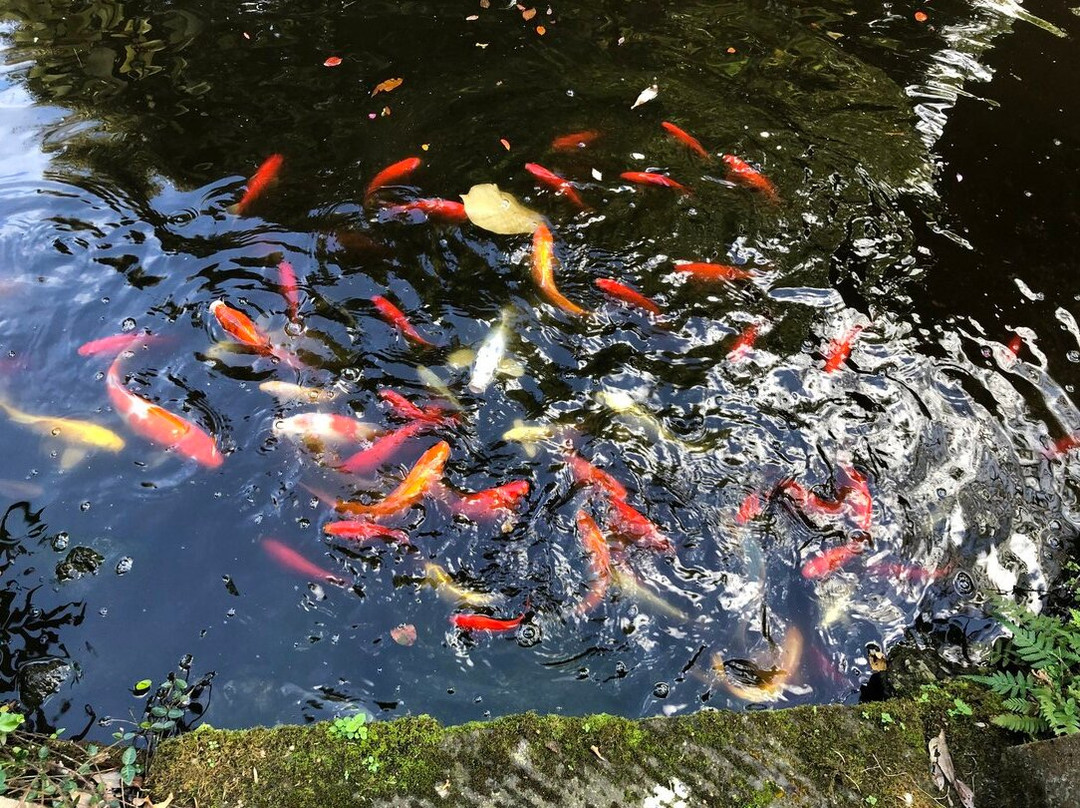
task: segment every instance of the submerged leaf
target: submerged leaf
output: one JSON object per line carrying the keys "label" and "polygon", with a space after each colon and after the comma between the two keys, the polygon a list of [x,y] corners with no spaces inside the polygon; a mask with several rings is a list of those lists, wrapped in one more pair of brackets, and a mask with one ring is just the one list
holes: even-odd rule
{"label": "submerged leaf", "polygon": [[374,96],[381,92],[385,92],[389,93],[398,87],[404,82],[403,78],[392,78],[383,81],[376,85],[371,95]]}
{"label": "submerged leaf", "polygon": [[533,232],[543,221],[543,217],[538,213],[524,206],[512,195],[499,189],[496,184],[479,184],[472,187],[467,194],[461,195],[469,221],[477,226],[496,234],[521,234]]}
{"label": "submerged leaf", "polygon": [[402,624],[390,630],[390,634],[393,640],[398,644],[406,647],[414,644],[417,638],[416,628],[411,624]]}

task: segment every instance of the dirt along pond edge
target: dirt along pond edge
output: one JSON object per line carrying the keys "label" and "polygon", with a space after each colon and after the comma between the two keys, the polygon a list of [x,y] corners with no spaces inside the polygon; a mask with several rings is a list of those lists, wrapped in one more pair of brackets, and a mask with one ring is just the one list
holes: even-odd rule
{"label": "dirt along pond edge", "polygon": [[[647,806],[651,808],[807,806],[935,806],[949,803],[932,778],[928,743],[943,730],[957,780],[973,789],[975,805],[1020,808],[1047,804],[1002,763],[1002,752],[1024,740],[989,723],[1001,704],[987,689],[962,680],[921,679],[917,669],[900,697],[858,705],[806,706],[736,712],[708,710],[685,716],[633,720],[607,715],[573,717],[528,713],[448,727],[425,715],[366,724],[362,736],[347,740],[328,723],[235,731],[204,728],[163,743],[152,761],[147,783],[155,803],[173,794],[173,805],[315,808],[366,805],[435,806]],[[962,805],[957,792],[947,784],[952,805]]]}

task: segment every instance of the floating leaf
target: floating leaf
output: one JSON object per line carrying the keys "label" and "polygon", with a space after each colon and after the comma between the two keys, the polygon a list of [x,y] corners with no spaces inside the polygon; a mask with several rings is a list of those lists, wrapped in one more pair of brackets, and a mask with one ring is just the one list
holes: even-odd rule
{"label": "floating leaf", "polygon": [[383,81],[376,85],[371,95],[374,96],[381,92],[389,93],[399,87],[404,82],[403,78],[392,78]]}
{"label": "floating leaf", "polygon": [[331,56],[326,59],[323,64],[326,67],[335,67],[340,65],[343,61],[341,57]]}
{"label": "floating leaf", "polygon": [[658,85],[654,84],[649,87],[645,88],[639,95],[631,107],[632,110],[656,98],[658,94]]}
{"label": "floating leaf", "polygon": [[522,15],[525,21],[528,21],[537,15],[537,11],[535,8],[529,8],[522,12]]}
{"label": "floating leaf", "polygon": [[469,220],[477,226],[496,234],[517,234],[532,233],[543,221],[543,217],[538,213],[524,206],[512,195],[499,189],[496,184],[479,184],[472,187],[467,194],[461,196]]}
{"label": "floating leaf", "polygon": [[390,630],[390,634],[393,640],[398,644],[406,647],[414,644],[417,638],[417,634],[415,626],[411,624],[402,624]]}

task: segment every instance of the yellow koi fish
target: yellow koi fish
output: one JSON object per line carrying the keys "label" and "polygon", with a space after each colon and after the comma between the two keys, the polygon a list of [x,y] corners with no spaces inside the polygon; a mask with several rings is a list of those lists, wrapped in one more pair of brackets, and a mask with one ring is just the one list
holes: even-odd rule
{"label": "yellow koi fish", "polygon": [[111,430],[92,422],[61,417],[36,415],[21,411],[1,400],[0,406],[14,423],[26,426],[41,434],[59,439],[73,446],[85,449],[102,449],[118,453],[125,445],[124,439]]}
{"label": "yellow koi fish", "polygon": [[458,585],[448,571],[438,564],[430,561],[424,564],[426,580],[445,599],[472,606],[480,607],[494,605],[500,598],[495,594],[466,589]]}

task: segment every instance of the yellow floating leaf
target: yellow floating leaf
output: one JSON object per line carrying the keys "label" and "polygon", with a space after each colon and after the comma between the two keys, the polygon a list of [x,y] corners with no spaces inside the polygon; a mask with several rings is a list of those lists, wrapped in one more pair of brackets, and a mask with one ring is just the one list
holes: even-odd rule
{"label": "yellow floating leaf", "polygon": [[389,93],[398,87],[404,82],[403,78],[391,78],[379,83],[370,94],[374,96],[381,92],[385,92]]}
{"label": "yellow floating leaf", "polygon": [[481,228],[497,234],[519,234],[532,233],[544,220],[540,214],[524,206],[512,195],[499,189],[496,184],[479,184],[472,187],[467,194],[461,195],[467,216],[472,223]]}

